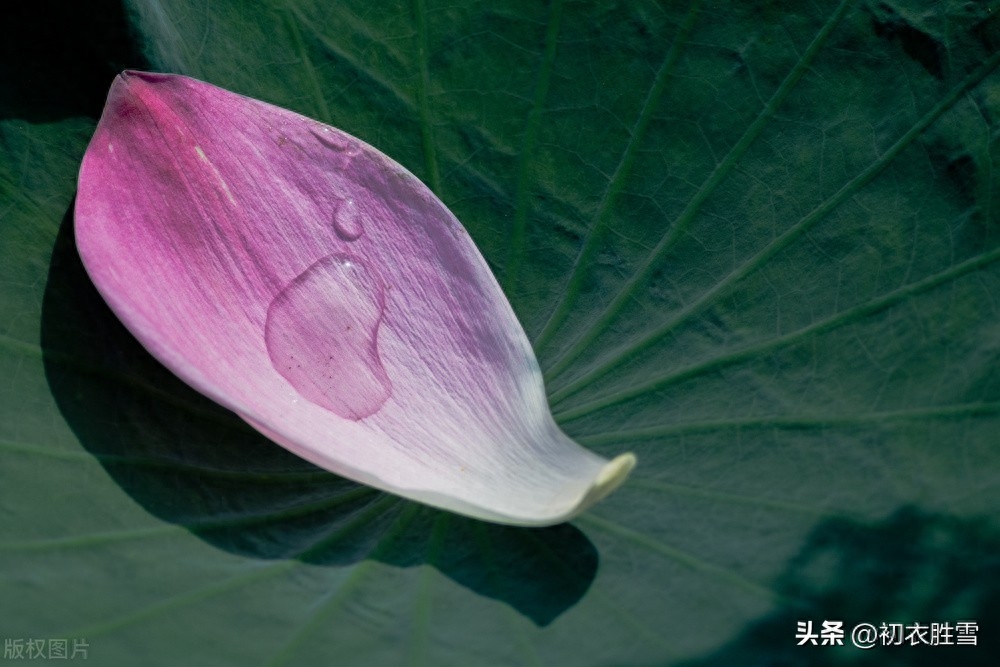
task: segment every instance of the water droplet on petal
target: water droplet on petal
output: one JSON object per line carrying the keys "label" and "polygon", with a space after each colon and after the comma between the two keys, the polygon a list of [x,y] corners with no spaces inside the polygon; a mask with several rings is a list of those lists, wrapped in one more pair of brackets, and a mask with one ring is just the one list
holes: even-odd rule
{"label": "water droplet on petal", "polygon": [[302,396],[344,418],[359,420],[376,413],[391,395],[392,385],[381,361],[378,349],[378,331],[384,315],[385,304],[384,289],[380,277],[360,260],[349,255],[333,254],[320,259],[283,288],[270,304],[265,325],[265,342],[273,366]]}
{"label": "water droplet on petal", "polygon": [[349,152],[353,143],[350,138],[340,133],[331,132],[329,127],[322,127],[318,131],[315,129],[310,130],[313,135],[323,146],[339,153]]}
{"label": "water droplet on petal", "polygon": [[352,199],[344,199],[337,202],[333,220],[334,228],[339,237],[346,241],[353,241],[360,237],[364,231],[361,221],[361,217],[356,202]]}
{"label": "water droplet on petal", "polygon": [[321,145],[341,155],[341,159],[343,159],[345,164],[349,164],[352,160],[363,152],[363,148],[355,138],[346,135],[341,132],[331,131],[331,128],[323,126],[318,129],[314,128],[310,131]]}

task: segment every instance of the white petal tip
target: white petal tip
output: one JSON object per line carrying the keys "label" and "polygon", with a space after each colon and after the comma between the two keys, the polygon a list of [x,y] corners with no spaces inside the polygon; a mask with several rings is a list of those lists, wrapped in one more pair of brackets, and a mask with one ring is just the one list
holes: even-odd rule
{"label": "white petal tip", "polygon": [[600,470],[593,483],[579,504],[578,513],[584,510],[607,496],[624,482],[636,464],[637,460],[635,455],[631,453],[624,453],[611,460]]}

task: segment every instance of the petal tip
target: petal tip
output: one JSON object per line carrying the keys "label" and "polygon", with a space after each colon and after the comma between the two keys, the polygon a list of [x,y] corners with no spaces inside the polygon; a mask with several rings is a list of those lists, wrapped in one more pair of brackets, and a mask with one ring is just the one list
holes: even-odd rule
{"label": "petal tip", "polygon": [[595,478],[592,484],[579,503],[575,514],[579,514],[607,496],[624,483],[637,462],[636,456],[630,452],[619,455],[604,465]]}
{"label": "petal tip", "polygon": [[638,461],[636,457],[633,453],[629,452],[616,457],[603,467],[597,477],[593,488],[596,490],[600,489],[608,492],[612,491],[623,483]]}

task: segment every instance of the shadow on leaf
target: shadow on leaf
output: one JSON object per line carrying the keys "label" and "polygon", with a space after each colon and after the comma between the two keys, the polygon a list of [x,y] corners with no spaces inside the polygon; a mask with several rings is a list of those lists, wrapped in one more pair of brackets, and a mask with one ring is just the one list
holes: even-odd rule
{"label": "shadow on leaf", "polygon": [[73,116],[99,117],[108,90],[115,75],[127,68],[148,69],[148,64],[130,35],[122,0],[92,0],[88,2],[66,2],[62,0],[14,0],[4,3],[3,19],[0,23],[0,119],[18,118],[32,122],[49,122]]}
{"label": "shadow on leaf", "polygon": [[[685,663],[684,667],[747,665],[790,666],[930,667],[942,664],[995,665],[997,653],[996,629],[1000,627],[1000,534],[985,520],[961,519],[904,508],[877,525],[868,525],[845,519],[831,519],[818,525],[777,583],[778,592],[803,604],[800,608],[786,607],[749,625],[739,636],[708,657]],[[930,623],[952,623],[952,642],[956,622],[971,621],[978,623],[977,645],[912,645],[905,638],[902,645],[876,646],[866,651],[851,645],[850,631],[858,623],[870,623],[880,628],[882,623],[925,626],[925,638],[930,641]],[[844,622],[844,646],[797,644],[797,622],[813,622],[813,632],[819,634],[824,620]]]}
{"label": "shadow on leaf", "polygon": [[599,554],[582,532],[567,524],[545,529],[519,529],[483,523],[427,508],[343,479],[309,464],[266,439],[233,414],[188,387],[150,356],[115,317],[91,283],[74,248],[71,210],[64,218],[53,252],[43,303],[41,336],[46,376],[60,410],[84,447],[98,459],[119,486],[153,515],[186,528],[215,547],[261,559],[294,559],[322,565],[347,565],[371,558],[400,568],[430,564],[455,581],[481,595],[503,601],[540,625],[546,625],[581,599],[595,577]]}

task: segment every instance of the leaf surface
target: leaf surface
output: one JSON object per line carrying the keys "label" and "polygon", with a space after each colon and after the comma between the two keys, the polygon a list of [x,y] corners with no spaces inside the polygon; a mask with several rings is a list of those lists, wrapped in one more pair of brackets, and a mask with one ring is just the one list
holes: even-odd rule
{"label": "leaf surface", "polygon": [[[259,437],[155,364],[118,324],[84,277],[68,231],[76,171],[96,120],[92,91],[34,95],[26,77],[6,80],[0,128],[0,426],[3,600],[5,637],[87,637],[96,664],[425,664],[724,665],[803,660],[793,645],[796,620],[861,622],[977,619],[982,629],[998,623],[998,490],[1000,223],[997,212],[1000,30],[995,3],[927,2],[484,4],[264,2],[250,12],[242,2],[132,1],[126,15],[79,16],[64,32],[109,73],[129,65],[185,74],[310,115],[363,139],[416,173],[453,210],[485,256],[535,345],[556,419],[568,434],[603,456],[632,449],[640,462],[625,487],[571,524],[543,530],[498,528],[421,508],[316,471]],[[139,40],[135,51],[88,49],[78,33],[88,26]],[[814,664],[841,664],[842,653],[816,651]],[[37,58],[36,72],[74,79]],[[49,58],[82,68],[54,46]]]}

